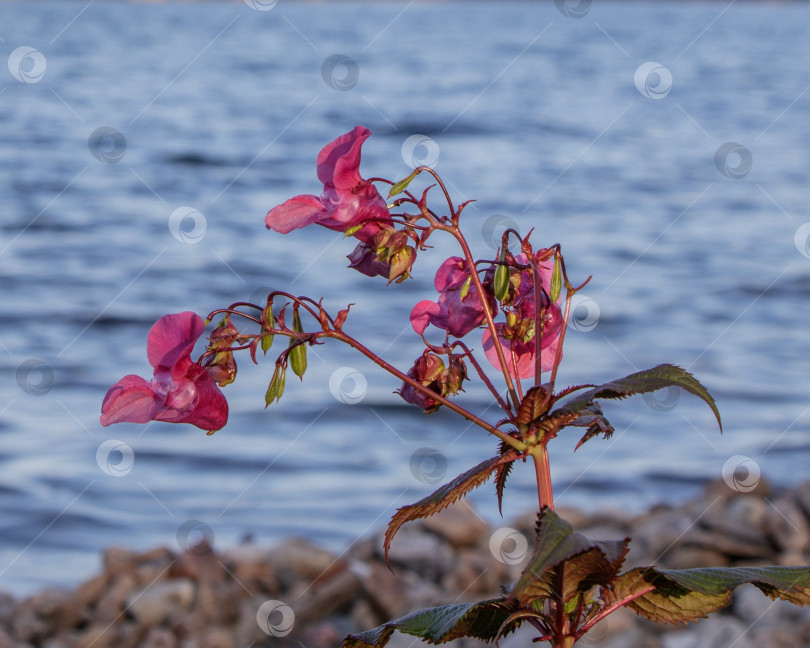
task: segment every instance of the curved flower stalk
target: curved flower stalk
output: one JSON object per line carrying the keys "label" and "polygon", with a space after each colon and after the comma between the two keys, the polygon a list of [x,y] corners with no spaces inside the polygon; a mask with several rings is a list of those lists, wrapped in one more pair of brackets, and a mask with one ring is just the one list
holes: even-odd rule
{"label": "curved flower stalk", "polygon": [[[450,235],[459,245],[458,253],[442,261],[433,279],[438,298],[419,301],[411,310],[410,321],[423,346],[408,370],[397,369],[351,334],[350,305],[333,316],[315,299],[274,290],[261,305],[241,301],[212,311],[206,320],[219,319],[196,363],[189,357],[205,326],[197,315],[187,312],[163,316],[148,333],[147,354],[155,374],[150,382],[130,374],[111,387],[102,405],[101,423],[163,421],[190,423],[210,432],[226,425],[228,410],[221,389],[237,378],[236,354],[246,351],[253,362],[283,339],[265,395],[266,407],[284,397],[288,368],[303,381],[309,346],[335,339],[353,348],[400,381],[399,396],[429,414],[445,406],[498,439],[496,452],[420,501],[398,509],[390,521],[384,540],[385,555],[402,525],[441,510],[493,478],[499,506],[513,465],[532,458],[537,482],[538,516],[535,550],[521,578],[499,598],[422,611],[344,639],[345,648],[382,648],[396,629],[438,643],[469,635],[493,641],[526,622],[537,630],[537,641],[548,641],[556,648],[569,648],[600,620],[623,605],[655,621],[686,621],[727,604],[732,588],[749,581],[768,594],[801,603],[810,603],[810,568],[788,573],[771,568],[735,573],[731,570],[665,571],[649,566],[620,573],[629,542],[592,542],[575,533],[555,515],[547,444],[571,426],[585,429],[576,447],[598,436],[609,438],[614,431],[599,403],[676,386],[706,401],[720,425],[720,416],[711,394],[690,373],[668,363],[605,383],[556,388],[556,377],[562,358],[572,298],[589,280],[576,287],[570,282],[561,248],[555,244],[535,249],[528,236],[507,229],[495,259],[475,259],[460,225],[466,202],[456,206],[435,170],[421,166],[399,182],[360,176],[361,147],[372,133],[360,125],[326,145],[317,157],[317,176],[323,185],[321,196],[298,195],[268,211],[265,226],[284,234],[316,223],[359,240],[348,256],[350,267],[369,277],[399,283],[410,277],[417,258],[435,232]],[[463,403],[464,383],[480,379],[501,411],[498,420],[489,421],[472,413]],[[407,187],[423,173],[434,183],[414,194]],[[375,185],[389,185],[388,205]],[[437,187],[441,199],[436,207],[430,192]]]}

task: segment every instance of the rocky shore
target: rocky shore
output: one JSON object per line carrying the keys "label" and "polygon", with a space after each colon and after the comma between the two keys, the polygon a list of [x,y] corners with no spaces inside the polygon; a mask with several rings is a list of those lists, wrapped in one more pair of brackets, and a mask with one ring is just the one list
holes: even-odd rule
{"label": "rocky shore", "polygon": [[[390,554],[393,574],[383,562],[381,532],[360,540],[338,556],[296,538],[271,548],[248,544],[220,551],[202,542],[181,553],[161,547],[142,554],[114,547],[104,552],[103,571],[71,591],[48,589],[22,600],[0,594],[0,648],[260,648],[266,646],[321,648],[338,646],[345,633],[367,629],[421,607],[493,597],[522,571],[536,514],[532,513],[492,529],[463,501],[427,520],[406,525],[394,540]],[[590,539],[633,538],[626,566],[654,564],[672,568],[731,565],[810,565],[810,481],[789,490],[771,489],[761,480],[754,490],[739,493],[722,482],[710,484],[700,498],[678,506],[659,506],[637,517],[617,512],[587,514],[562,508],[559,513]],[[665,627],[648,623],[622,609],[589,632],[579,645],[606,647],[712,648],[732,645],[736,648],[798,648],[810,646],[810,610],[767,598],[750,585],[736,591],[732,607],[696,624]],[[504,648],[530,645],[531,633],[519,632],[500,641]],[[389,645],[395,648],[421,645],[412,637],[395,634]],[[459,639],[454,646],[479,646],[481,642]]]}

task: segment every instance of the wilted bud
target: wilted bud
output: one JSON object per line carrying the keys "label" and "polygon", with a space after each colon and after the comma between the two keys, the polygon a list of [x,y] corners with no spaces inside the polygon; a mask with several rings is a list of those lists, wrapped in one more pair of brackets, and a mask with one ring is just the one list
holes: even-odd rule
{"label": "wilted bud", "polygon": [[[445,373],[445,366],[441,358],[434,354],[430,353],[421,356],[417,359],[413,367],[409,370],[408,375],[413,378],[434,393],[440,394],[442,390],[439,382]],[[421,407],[427,414],[438,410],[441,404],[420,390],[404,382],[398,393],[407,402]]]}
{"label": "wilted bud", "polygon": [[462,389],[461,385],[467,377],[467,371],[466,366],[462,358],[457,356],[451,356],[449,360],[449,365],[442,381],[442,390],[444,395],[453,395]]}
{"label": "wilted bud", "polygon": [[364,243],[360,243],[356,247],[347,257],[350,261],[349,267],[369,277],[380,276],[389,277],[389,264],[384,261],[380,261],[375,248],[370,247]]}
{"label": "wilted bud", "polygon": [[424,384],[432,382],[437,380],[445,369],[444,363],[440,357],[432,353],[422,354],[416,361],[413,368],[413,377]]}
{"label": "wilted bud", "polygon": [[205,361],[205,367],[210,377],[221,387],[223,387],[233,382],[236,376],[237,368],[232,352],[228,351],[223,351],[207,357]]}
{"label": "wilted bud", "polygon": [[215,329],[214,328],[209,336],[209,349],[222,349],[229,348],[239,335],[238,331],[235,326],[231,323],[229,316],[226,316]]}

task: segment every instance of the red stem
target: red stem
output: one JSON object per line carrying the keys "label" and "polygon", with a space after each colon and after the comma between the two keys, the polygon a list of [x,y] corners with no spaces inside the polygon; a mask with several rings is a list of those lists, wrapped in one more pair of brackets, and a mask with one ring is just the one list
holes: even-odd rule
{"label": "red stem", "polygon": [[545,441],[532,447],[530,451],[535,465],[536,478],[540,511],[546,506],[554,510],[553,492],[550,475],[549,458]]}
{"label": "red stem", "polygon": [[542,284],[539,271],[539,266],[532,256],[531,263],[533,281],[534,303],[534,310],[535,332],[534,336],[535,350],[535,386],[542,384],[542,323],[541,319],[542,315]]}

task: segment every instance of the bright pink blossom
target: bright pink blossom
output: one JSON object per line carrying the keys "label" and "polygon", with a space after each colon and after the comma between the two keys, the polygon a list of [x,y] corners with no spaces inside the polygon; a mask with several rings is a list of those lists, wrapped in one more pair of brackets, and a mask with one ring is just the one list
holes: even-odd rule
{"label": "bright pink blossom", "polygon": [[[562,314],[559,303],[551,303],[547,295],[550,291],[554,264],[551,259],[538,264],[542,286],[545,292],[541,297],[541,314],[538,331],[535,321],[535,303],[534,284],[530,270],[524,270],[521,274],[514,301],[507,311],[507,323],[497,323],[498,340],[506,360],[510,375],[515,378],[515,364],[517,369],[517,377],[523,379],[533,377],[535,370],[535,335],[541,334],[541,367],[543,371],[550,371],[553,367],[560,341],[560,334],[562,327]],[[493,366],[500,367],[497,351],[489,329],[484,331],[482,342],[486,357]],[[518,254],[515,260],[521,264],[528,264],[528,258],[523,254]]]}
{"label": "bright pink blossom", "polygon": [[285,234],[293,230],[315,223],[336,231],[345,231],[359,225],[364,224],[353,236],[367,243],[379,229],[382,222],[391,220],[385,201],[372,183],[362,178],[359,172],[362,144],[372,133],[365,127],[357,126],[351,131],[337,138],[322,149],[317,159],[317,176],[324,186],[322,196],[302,195],[294,197],[269,211],[265,220],[267,228]]}
{"label": "bright pink blossom", "polygon": [[137,375],[127,375],[109,389],[102,404],[101,424],[105,426],[120,422],[145,423],[152,420],[191,424],[209,431],[218,430],[226,424],[228,416],[228,406],[224,396],[206,369],[191,360],[190,355],[196,342],[204,330],[203,321],[194,312],[185,312],[163,316],[150,329],[147,340],[147,357],[154,370],[153,379],[149,382]]}
{"label": "bright pink blossom", "polygon": [[415,331],[422,335],[429,323],[446,331],[451,335],[461,338],[481,324],[484,318],[483,307],[474,286],[470,285],[467,294],[462,298],[461,291],[469,276],[465,261],[460,257],[450,257],[439,267],[433,284],[440,295],[437,303],[426,300],[421,301],[411,310],[410,321]]}

